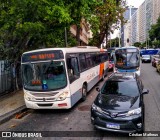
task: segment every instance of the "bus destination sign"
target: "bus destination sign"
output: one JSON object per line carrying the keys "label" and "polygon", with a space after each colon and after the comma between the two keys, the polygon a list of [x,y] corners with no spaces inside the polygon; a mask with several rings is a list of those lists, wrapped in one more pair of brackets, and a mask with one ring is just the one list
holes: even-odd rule
{"label": "bus destination sign", "polygon": [[52,51],[48,51],[38,52],[27,53],[22,55],[22,62],[28,62],[37,61],[50,60],[54,60],[63,59],[64,58],[63,53],[61,50],[56,50]]}
{"label": "bus destination sign", "polygon": [[30,59],[34,59],[32,60],[37,59],[43,60],[46,59],[54,59],[54,53],[49,53],[51,54],[47,53],[44,53],[40,54],[35,54],[30,56]]}

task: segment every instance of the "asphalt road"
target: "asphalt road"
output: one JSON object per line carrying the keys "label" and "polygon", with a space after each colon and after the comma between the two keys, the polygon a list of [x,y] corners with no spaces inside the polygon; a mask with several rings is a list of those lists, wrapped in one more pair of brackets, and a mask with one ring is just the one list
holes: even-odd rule
{"label": "asphalt road", "polygon": [[[97,95],[97,91],[95,90],[95,86],[89,93],[85,102],[78,102],[72,109],[68,110],[30,110],[25,116],[20,119],[13,118],[13,119],[5,123],[0,126],[0,131],[19,131],[23,132],[28,131],[32,132],[35,131],[41,131],[43,135],[43,131],[50,131],[50,133],[46,132],[45,134],[52,136],[45,139],[57,140],[65,139],[66,140],[70,140],[74,139],[79,140],[101,140],[114,139],[112,140],[119,139],[155,139],[155,140],[160,138],[160,132],[159,133],[159,137],[127,137],[128,135],[103,131],[98,131],[94,130],[90,120],[90,107],[94,100]],[[143,63],[141,69],[141,78],[145,88],[149,89],[149,95],[144,95],[145,107],[145,131],[160,131],[160,75],[156,71],[156,69],[151,66],[151,63]],[[102,86],[103,82],[96,84]],[[62,137],[54,137],[55,134]],[[64,137],[67,133],[68,133],[68,137]],[[17,139],[15,138],[11,138],[12,140]],[[64,131],[61,134],[60,131]],[[38,139],[40,138],[32,138],[34,139]],[[42,140],[46,138],[41,138]],[[155,133],[157,132],[152,132]]]}

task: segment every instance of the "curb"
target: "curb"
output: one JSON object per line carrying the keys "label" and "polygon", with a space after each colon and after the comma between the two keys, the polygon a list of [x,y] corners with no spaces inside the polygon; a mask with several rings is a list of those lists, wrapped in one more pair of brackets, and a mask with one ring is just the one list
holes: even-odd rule
{"label": "curb", "polygon": [[15,115],[15,114],[20,113],[24,111],[28,110],[25,105],[22,106],[16,109],[5,114],[1,116],[0,117],[0,126],[3,122],[4,123],[9,120],[13,118]]}

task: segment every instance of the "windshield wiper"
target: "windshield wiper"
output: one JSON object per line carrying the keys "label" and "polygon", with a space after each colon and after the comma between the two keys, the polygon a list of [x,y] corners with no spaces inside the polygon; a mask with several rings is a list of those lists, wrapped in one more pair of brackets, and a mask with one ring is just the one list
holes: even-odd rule
{"label": "windshield wiper", "polygon": [[44,73],[45,74],[50,66],[53,62],[52,59],[49,64],[48,64],[44,70],[43,74]]}

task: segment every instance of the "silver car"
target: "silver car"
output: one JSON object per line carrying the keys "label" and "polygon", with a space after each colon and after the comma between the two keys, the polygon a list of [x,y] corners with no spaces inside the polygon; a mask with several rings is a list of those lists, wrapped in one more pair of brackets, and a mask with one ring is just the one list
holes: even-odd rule
{"label": "silver car", "polygon": [[141,61],[143,62],[141,63],[145,62],[149,62],[150,64],[151,60],[151,56],[149,55],[142,55]]}

